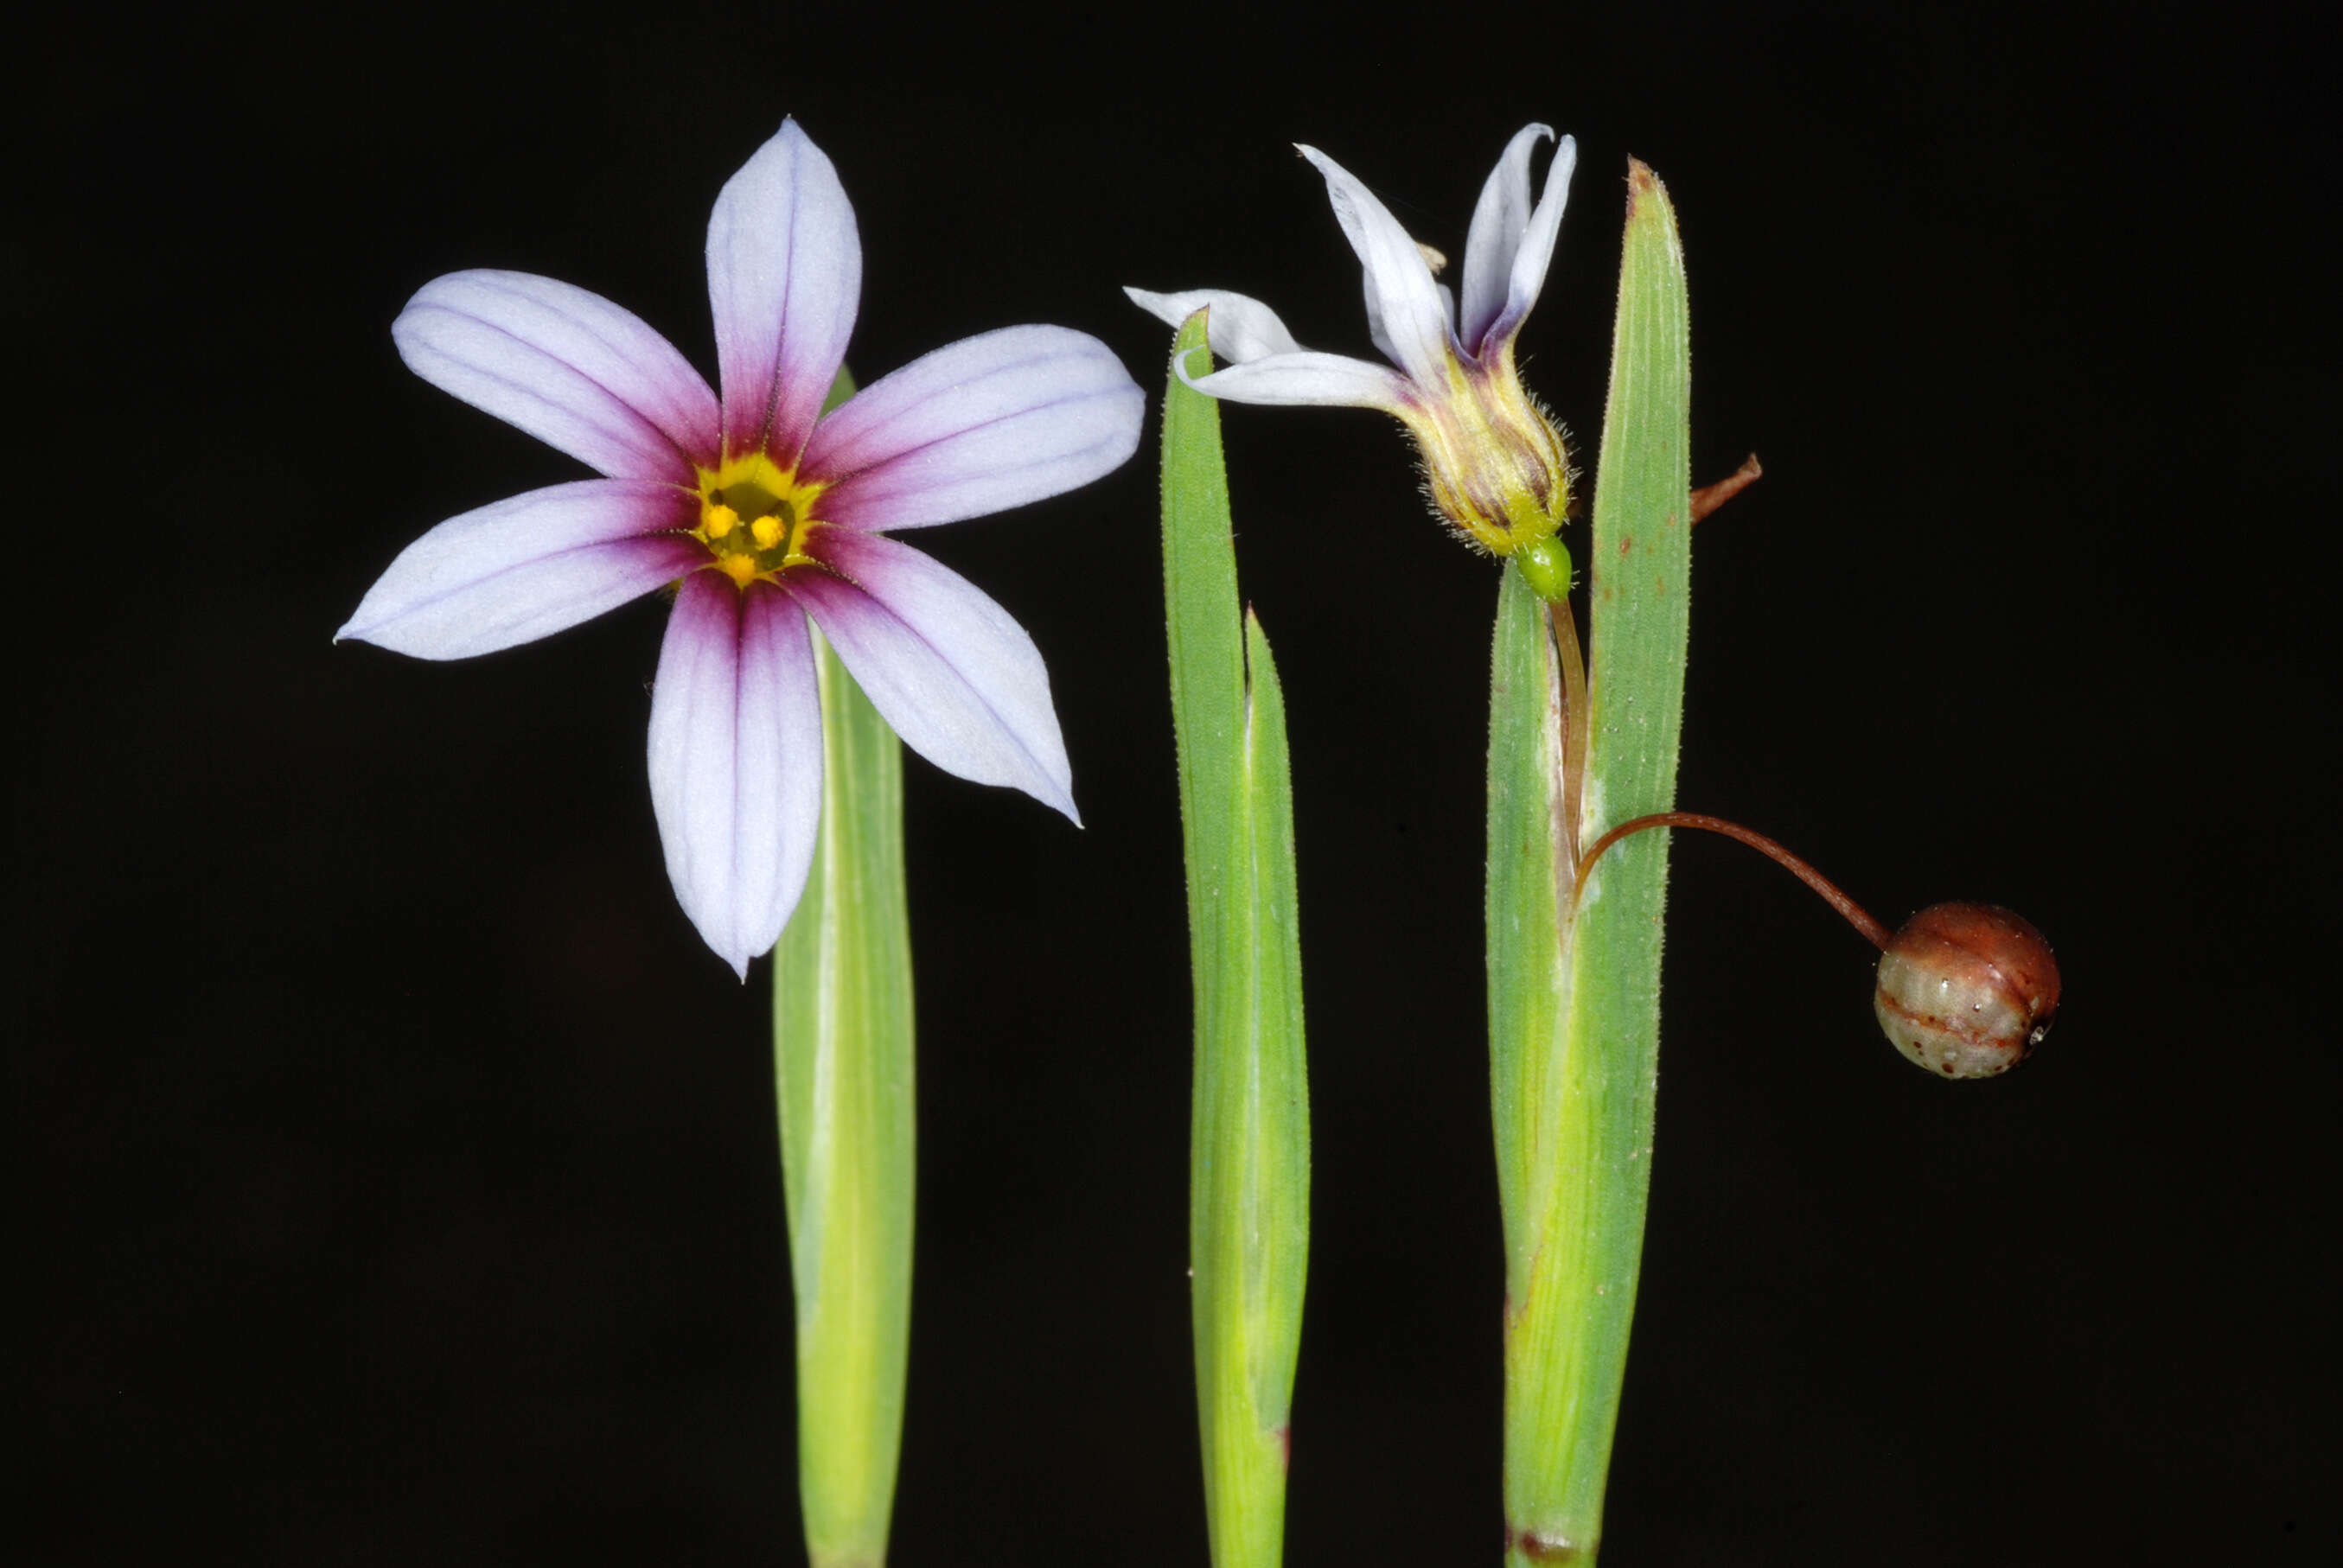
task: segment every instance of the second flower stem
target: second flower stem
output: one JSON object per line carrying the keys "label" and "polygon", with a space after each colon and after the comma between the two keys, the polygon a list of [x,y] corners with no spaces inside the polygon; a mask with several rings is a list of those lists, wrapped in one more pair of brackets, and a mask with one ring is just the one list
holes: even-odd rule
{"label": "second flower stem", "polygon": [[775,952],[775,1060],[794,1292],[800,1500],[811,1568],[878,1568],[885,1560],[900,1440],[906,1377],[914,1211],[914,1028],[903,853],[900,744],[825,643],[818,652],[826,766],[820,839],[807,889]]}

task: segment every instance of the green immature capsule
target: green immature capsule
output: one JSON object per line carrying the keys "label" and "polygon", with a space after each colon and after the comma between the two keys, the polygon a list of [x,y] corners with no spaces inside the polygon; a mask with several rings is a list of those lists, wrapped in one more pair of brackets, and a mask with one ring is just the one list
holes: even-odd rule
{"label": "green immature capsule", "polygon": [[1556,536],[1550,534],[1515,548],[1510,557],[1518,565],[1528,585],[1543,602],[1550,606],[1566,604],[1573,582],[1574,568],[1570,551]]}
{"label": "green immature capsule", "polygon": [[1953,1080],[1997,1076],[2026,1058],[2046,1034],[2057,1006],[2061,979],[2049,945],[2037,929],[2010,910],[1989,905],[1947,902],[1925,909],[1910,919],[1883,948],[1875,996],[1875,1012],[1888,1039],[1907,1060],[1930,1071]]}

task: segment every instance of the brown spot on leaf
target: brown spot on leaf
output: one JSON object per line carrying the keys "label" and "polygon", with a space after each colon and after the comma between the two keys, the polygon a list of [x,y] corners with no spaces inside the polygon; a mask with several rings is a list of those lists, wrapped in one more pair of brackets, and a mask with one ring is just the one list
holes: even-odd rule
{"label": "brown spot on leaf", "polygon": [[1588,1561],[1594,1557],[1593,1543],[1581,1543],[1528,1530],[1508,1528],[1507,1543],[1511,1552],[1529,1562],[1545,1563],[1566,1563]]}

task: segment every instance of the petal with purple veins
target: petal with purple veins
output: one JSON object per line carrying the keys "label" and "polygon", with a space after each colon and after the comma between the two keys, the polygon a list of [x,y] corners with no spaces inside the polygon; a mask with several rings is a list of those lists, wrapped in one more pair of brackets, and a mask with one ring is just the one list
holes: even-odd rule
{"label": "petal with purple veins", "polygon": [[855,216],[830,161],[791,118],[724,186],[710,217],[706,254],[723,397],[724,447],[727,457],[762,449],[784,470],[794,466],[840,369],[859,307],[861,256]]}
{"label": "petal with purple veins", "polygon": [[1136,449],[1144,397],[1113,354],[1092,337],[1058,327],[1027,326],[990,332],[935,351],[864,388],[820,424],[805,452],[801,477],[829,486],[814,507],[820,519],[870,531],[926,527],[997,512],[1071,489],[1116,468]]}
{"label": "petal with purple veins", "polygon": [[1444,387],[1449,330],[1437,289],[1423,253],[1402,226],[1363,184],[1318,150],[1303,146],[1298,149],[1325,177],[1335,215],[1363,264],[1371,331],[1377,343],[1411,378],[1428,387]]}
{"label": "petal with purple veins", "polygon": [[713,463],[720,418],[714,393],[669,342],[634,314],[589,291],[551,279],[517,272],[478,270],[442,276],[419,290],[392,327],[394,340],[405,362],[421,377],[614,477],[689,481],[691,467]]}
{"label": "petal with purple veins", "polygon": [[1529,163],[1537,142],[1554,137],[1550,126],[1533,123],[1514,135],[1483,185],[1469,229],[1463,272],[1463,297],[1459,337],[1466,351],[1478,355],[1482,340],[1504,307],[1513,264],[1534,210]]}
{"label": "petal with purple veins", "polygon": [[974,781],[1017,787],[1080,823],[1071,793],[1071,773],[1041,658],[1029,637],[1001,607],[963,578],[915,549],[893,540],[843,528],[814,529],[807,549],[837,575],[796,571],[786,579],[879,712],[907,745],[944,770]]}
{"label": "petal with purple veins", "polygon": [[723,574],[708,570],[685,578],[669,620],[653,693],[648,754],[652,798],[671,880],[684,910],[709,945],[743,977],[749,960],[774,945],[803,890],[819,826],[823,761],[821,724],[811,646],[804,617],[787,596],[761,582],[744,594]]}
{"label": "petal with purple veins", "polygon": [[669,484],[628,479],[582,481],[534,491],[447,519],[411,544],[377,579],[336,638],[364,640],[420,658],[449,660],[534,641],[595,617],[709,563],[706,548],[676,530],[690,528],[697,516],[696,497]]}

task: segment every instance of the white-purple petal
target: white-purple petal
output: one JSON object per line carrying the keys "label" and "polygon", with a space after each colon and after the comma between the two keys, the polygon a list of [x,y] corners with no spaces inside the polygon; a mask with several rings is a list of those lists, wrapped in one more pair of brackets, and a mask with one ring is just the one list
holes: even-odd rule
{"label": "white-purple petal", "polygon": [[713,462],[720,419],[716,398],[702,377],[668,340],[632,313],[589,291],[549,278],[517,272],[474,270],[442,276],[419,290],[392,327],[394,340],[406,363],[421,377],[614,477],[689,481],[691,466]]}
{"label": "white-purple petal", "polygon": [[1410,383],[1395,370],[1371,362],[1326,353],[1306,351],[1272,357],[1226,367],[1202,377],[1192,377],[1184,365],[1176,367],[1183,381],[1195,390],[1230,401],[1269,406],[1332,406],[1370,407],[1398,415],[1411,404]]}
{"label": "white-purple petal", "polygon": [[1554,137],[1551,126],[1534,123],[1515,133],[1489,176],[1479,196],[1468,233],[1463,262],[1460,340],[1468,351],[1477,354],[1481,340],[1503,307],[1512,266],[1534,207],[1529,162],[1537,142]]}
{"label": "white-purple petal", "polygon": [[630,479],[579,481],[527,493],[446,520],[410,545],[373,586],[335,639],[357,638],[423,658],[447,659],[474,656],[533,641],[593,618],[709,563],[705,547],[672,530],[690,528],[696,518],[697,497],[670,484]]}
{"label": "white-purple petal", "polygon": [[939,349],[864,388],[820,424],[805,451],[801,477],[830,486],[816,502],[815,514],[824,520],[871,531],[925,527],[996,512],[1077,487],[1119,467],[1136,449],[1144,397],[1110,349],[1089,335],[1059,327],[1027,326],[992,331]]}
{"label": "white-purple petal", "polygon": [[1512,340],[1539,297],[1546,276],[1566,206],[1569,182],[1575,164],[1575,137],[1565,136],[1559,139],[1548,169],[1542,195],[1510,265],[1506,302],[1475,349],[1476,355]]}
{"label": "white-purple petal", "polygon": [[1273,355],[1302,352],[1274,311],[1262,302],[1232,291],[1204,289],[1163,294],[1126,286],[1124,293],[1137,305],[1177,330],[1197,309],[1209,309],[1208,337],[1212,353],[1232,363],[1243,363]]}
{"label": "white-purple petal", "polygon": [[[1365,287],[1365,304],[1370,338],[1385,358],[1396,364],[1399,360],[1399,351],[1384,326],[1374,285],[1370,279]],[[1434,283],[1434,294],[1440,308],[1442,323],[1450,335],[1453,336],[1456,319],[1455,298],[1447,285]]]}
{"label": "white-purple petal", "polygon": [[787,596],[761,582],[743,593],[722,573],[702,570],[684,579],[670,618],[653,693],[648,754],[652,797],[670,879],[684,910],[709,945],[744,978],[749,961],[775,944],[804,888],[819,827],[823,760],[820,707],[810,641],[803,614]]}
{"label": "white-purple petal", "polygon": [[807,548],[839,576],[798,570],[786,579],[881,716],[906,744],[942,769],[970,780],[1019,788],[1080,823],[1071,792],[1071,773],[1041,658],[1031,639],[1008,613],[968,581],[920,552],[892,539],[844,528],[814,529]]}
{"label": "white-purple petal", "polygon": [[1378,346],[1412,378],[1429,387],[1444,387],[1449,331],[1437,288],[1422,252],[1404,229],[1366,186],[1336,163],[1311,146],[1298,149],[1325,177],[1335,215],[1363,264],[1371,331]]}
{"label": "white-purple petal", "polygon": [[724,447],[728,456],[762,449],[782,468],[793,467],[838,373],[858,311],[862,257],[854,214],[830,160],[790,118],[722,188],[709,220],[707,254],[723,399]]}

